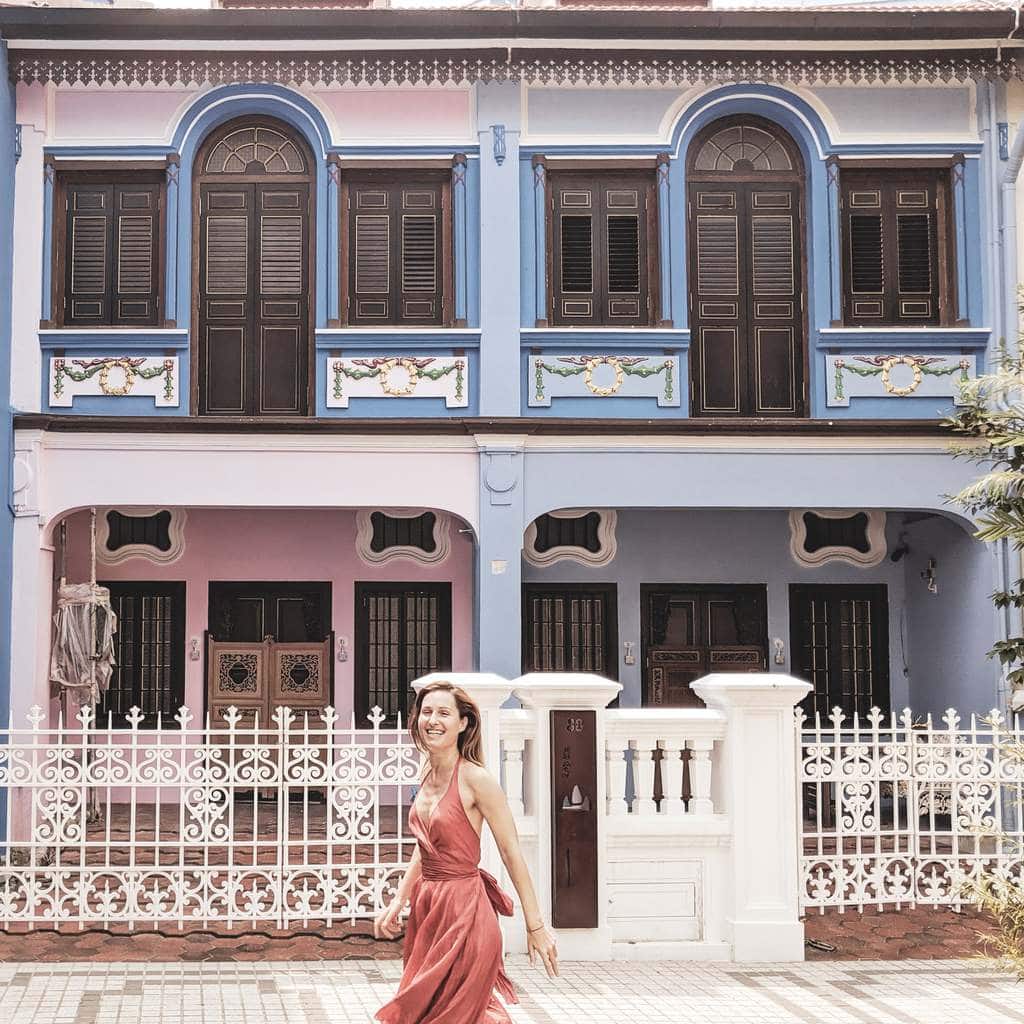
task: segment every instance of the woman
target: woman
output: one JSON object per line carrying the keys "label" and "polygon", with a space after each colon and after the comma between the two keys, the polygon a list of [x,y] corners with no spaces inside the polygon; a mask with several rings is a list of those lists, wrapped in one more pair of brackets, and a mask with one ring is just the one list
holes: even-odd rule
{"label": "woman", "polygon": [[409,723],[414,744],[429,757],[429,767],[409,814],[409,824],[418,844],[391,903],[375,921],[375,936],[393,939],[400,933],[399,916],[407,900],[411,903],[404,948],[404,969],[398,994],[375,1014],[383,1024],[512,1024],[495,991],[508,1002],[519,1002],[501,963],[502,940],[496,914],[512,915],[512,900],[500,889],[492,876],[479,869],[481,829],[486,820],[523,906],[531,964],[538,954],[551,978],[559,974],[555,941],[542,920],[533,886],[519,846],[514,821],[499,783],[483,768],[480,710],[464,690],[448,682],[433,682],[419,691]]}

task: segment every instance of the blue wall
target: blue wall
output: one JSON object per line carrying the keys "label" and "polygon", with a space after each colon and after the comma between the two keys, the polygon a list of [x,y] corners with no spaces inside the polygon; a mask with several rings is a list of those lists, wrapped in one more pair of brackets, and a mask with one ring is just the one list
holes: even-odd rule
{"label": "blue wall", "polygon": [[[4,486],[7,498],[0,506],[0,722],[4,728],[9,718],[10,706],[11,621],[13,530],[13,515],[9,503],[11,499],[11,470],[13,462],[13,435],[10,397],[12,333],[11,320],[13,257],[13,235],[15,156],[15,89],[8,76],[7,43],[0,43],[0,139],[8,140],[0,143],[0,444],[5,452]],[[0,830],[5,826],[6,806],[0,803]]]}

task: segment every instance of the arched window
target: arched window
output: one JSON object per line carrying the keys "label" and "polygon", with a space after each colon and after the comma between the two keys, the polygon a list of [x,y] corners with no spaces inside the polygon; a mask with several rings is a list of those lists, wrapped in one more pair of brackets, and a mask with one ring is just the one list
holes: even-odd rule
{"label": "arched window", "polygon": [[781,127],[754,115],[744,115],[718,120],[701,130],[689,147],[687,170],[690,251],[689,266],[694,414],[708,416],[791,417],[803,415],[805,407],[804,379],[803,246],[803,161],[794,142]]}
{"label": "arched window", "polygon": [[305,415],[309,408],[312,337],[312,287],[315,240],[315,180],[313,156],[302,138],[282,122],[250,116],[217,127],[201,145],[195,163],[197,266],[199,319],[197,345],[198,413],[218,415]]}
{"label": "arched window", "polygon": [[293,140],[276,128],[265,125],[244,125],[232,128],[209,149],[201,170],[202,175],[219,175],[242,174],[256,176],[286,174],[304,175],[308,173],[307,159]]}
{"label": "arched window", "polygon": [[747,122],[740,122],[723,127],[706,137],[693,160],[692,169],[697,172],[717,173],[790,172],[794,170],[794,159],[787,146],[767,128]]}

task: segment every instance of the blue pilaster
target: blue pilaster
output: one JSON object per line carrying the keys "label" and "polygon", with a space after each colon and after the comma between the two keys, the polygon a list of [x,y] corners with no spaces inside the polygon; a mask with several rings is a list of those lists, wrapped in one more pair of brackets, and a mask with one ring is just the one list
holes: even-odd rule
{"label": "blue pilaster", "polygon": [[480,416],[518,416],[520,411],[519,359],[520,285],[519,137],[521,112],[520,85],[515,82],[497,82],[477,85],[477,123],[480,151],[480,322],[482,332],[480,358]]}
{"label": "blue pilaster", "polygon": [[955,235],[955,264],[957,273],[956,290],[956,305],[959,319],[966,320],[969,316],[968,263],[966,202],[965,185],[965,159],[963,154],[958,154],[952,168],[954,225]]}
{"label": "blue pilaster", "polygon": [[834,157],[830,157],[826,163],[827,177],[827,193],[830,299],[830,318],[832,324],[841,324],[843,319],[842,295],[841,205],[840,200],[839,161]]}
{"label": "blue pilaster", "polygon": [[453,156],[451,186],[454,228],[453,232],[454,264],[454,318],[456,327],[465,327],[468,322],[468,286],[467,183],[466,179],[467,165],[466,154],[458,153]]}
{"label": "blue pilaster", "polygon": [[521,557],[524,528],[524,437],[478,435],[476,439],[480,450],[480,518],[476,565],[477,648],[476,659],[478,670],[513,678],[521,674]]}
{"label": "blue pilaster", "polygon": [[[13,535],[12,491],[13,433],[10,397],[12,332],[12,299],[14,192],[16,154],[15,89],[8,76],[7,44],[0,42],[0,168],[0,449],[4,454],[3,478],[7,499],[0,504],[0,721],[5,727],[10,715],[11,614]],[[0,801],[0,836],[6,832],[6,804]]]}
{"label": "blue pilaster", "polygon": [[168,157],[165,173],[166,187],[166,215],[165,262],[164,321],[167,326],[176,324],[177,316],[178,274],[178,236],[179,180],[180,160],[176,153]]}
{"label": "blue pilaster", "polygon": [[[52,159],[46,159],[44,163],[42,273],[42,286],[40,320],[45,323],[53,321],[52,298],[53,230],[55,174],[55,167]],[[9,388],[9,379],[6,384]],[[13,188],[13,176],[11,180]]]}
{"label": "blue pilaster", "polygon": [[546,268],[547,264],[546,239],[547,170],[544,157],[538,153],[532,157],[533,204],[534,221],[535,327],[544,327],[548,326],[547,313],[547,299]]}
{"label": "blue pilaster", "polygon": [[659,219],[660,312],[659,317],[661,326],[671,326],[673,322],[672,299],[671,222],[670,154],[665,152],[658,155],[657,162],[658,215]]}
{"label": "blue pilaster", "polygon": [[327,215],[326,224],[328,236],[327,243],[327,321],[329,326],[340,325],[340,220],[339,212],[340,196],[340,166],[335,154],[327,156],[325,186]]}

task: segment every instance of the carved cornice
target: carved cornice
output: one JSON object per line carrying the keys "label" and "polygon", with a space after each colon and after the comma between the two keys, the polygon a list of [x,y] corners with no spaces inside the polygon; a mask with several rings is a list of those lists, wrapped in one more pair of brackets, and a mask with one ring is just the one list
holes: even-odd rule
{"label": "carved cornice", "polygon": [[473,52],[451,51],[425,55],[412,51],[383,51],[357,56],[317,53],[273,54],[265,52],[240,53],[111,51],[12,50],[10,54],[10,75],[15,82],[66,85],[145,85],[196,86],[258,82],[296,86],[465,84],[476,82],[519,80],[538,85],[688,85],[731,82],[772,82],[794,85],[896,83],[944,83],[982,79],[1022,78],[1020,63],[1010,56],[978,51],[884,53],[775,54],[771,57],[694,53],[571,51],[512,51],[488,49]]}

